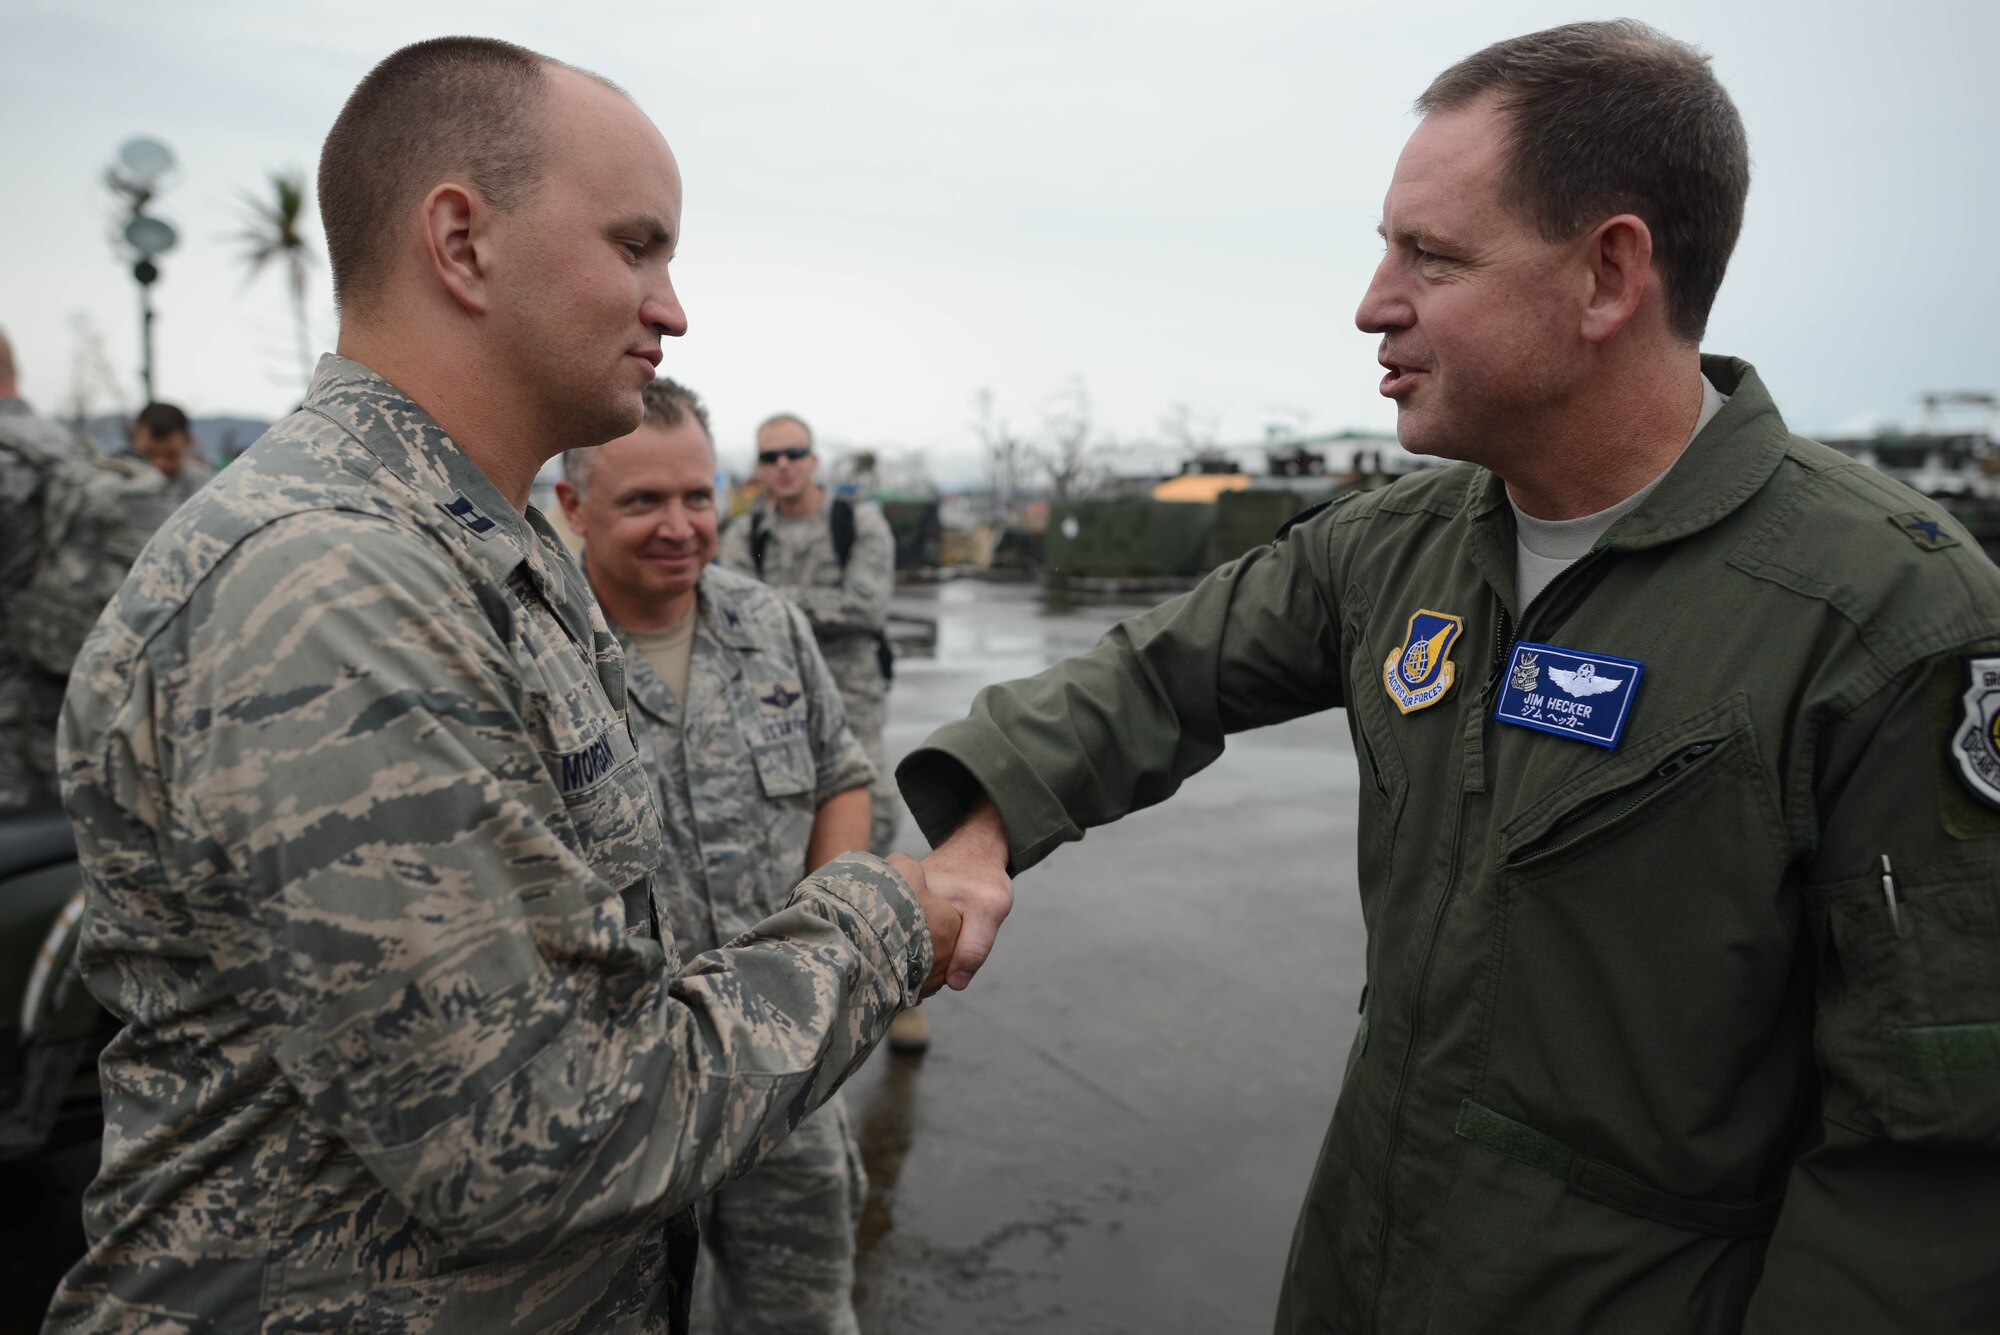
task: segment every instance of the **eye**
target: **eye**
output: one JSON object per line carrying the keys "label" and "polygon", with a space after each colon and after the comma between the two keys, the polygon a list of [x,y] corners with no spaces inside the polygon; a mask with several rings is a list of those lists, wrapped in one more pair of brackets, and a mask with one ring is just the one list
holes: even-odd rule
{"label": "eye", "polygon": [[635,263],[643,260],[648,246],[644,241],[625,239],[618,242],[626,251],[630,260]]}

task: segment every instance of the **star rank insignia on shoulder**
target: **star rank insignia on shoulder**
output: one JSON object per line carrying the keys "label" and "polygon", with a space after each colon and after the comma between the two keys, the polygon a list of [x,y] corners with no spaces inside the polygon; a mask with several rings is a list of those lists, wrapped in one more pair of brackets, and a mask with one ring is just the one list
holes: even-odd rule
{"label": "star rank insignia on shoulder", "polygon": [[1404,640],[1384,661],[1383,675],[1385,689],[1401,713],[1406,714],[1433,705],[1449,691],[1455,677],[1455,666],[1447,656],[1462,628],[1462,617],[1423,609],[1410,616]]}
{"label": "star rank insignia on shoulder", "polygon": [[1959,545],[1958,539],[1944,529],[1942,522],[1934,515],[1923,512],[1911,511],[1888,516],[1889,521],[1921,548],[1928,551],[1935,551]]}

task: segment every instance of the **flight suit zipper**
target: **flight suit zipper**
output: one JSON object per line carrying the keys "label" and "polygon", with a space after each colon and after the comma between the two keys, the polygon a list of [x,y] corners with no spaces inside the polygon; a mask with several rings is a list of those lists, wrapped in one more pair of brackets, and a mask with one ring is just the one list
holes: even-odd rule
{"label": "flight suit zipper", "polygon": [[[1678,778],[1722,744],[1717,741],[1706,741],[1690,745],[1638,781],[1597,797],[1561,817],[1541,836],[1507,855],[1505,862],[1510,868],[1544,853],[1553,853],[1580,841],[1599,828],[1616,822],[1652,796],[1658,789]],[[1587,821],[1591,821],[1587,828],[1577,828]]]}
{"label": "flight suit zipper", "polygon": [[[1380,1189],[1383,1217],[1376,1241],[1377,1272],[1368,1306],[1368,1329],[1375,1329],[1389,1270],[1388,1244],[1395,1227],[1396,1213],[1392,1187],[1410,1073],[1422,1036],[1426,993],[1443,921],[1455,896],[1459,879],[1468,795],[1461,789],[1450,841],[1452,856],[1445,887],[1432,914],[1410,1006],[1410,1026],[1392,1100]],[[1499,597],[1493,662],[1477,706],[1482,716],[1482,728],[1490,723],[1490,700],[1513,647],[1521,638],[1504,602]],[[1594,549],[1558,574],[1523,613],[1523,625],[1534,608],[1548,605],[1548,594],[1568,583],[1600,558],[1603,549]]]}

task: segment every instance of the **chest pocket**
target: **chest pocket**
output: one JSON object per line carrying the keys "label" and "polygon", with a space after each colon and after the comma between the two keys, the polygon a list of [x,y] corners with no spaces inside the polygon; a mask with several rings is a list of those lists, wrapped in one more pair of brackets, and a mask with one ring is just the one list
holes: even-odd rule
{"label": "chest pocket", "polygon": [[[1508,821],[1499,832],[1502,863],[1509,870],[1530,878],[1559,872],[1565,864],[1590,864],[1598,853],[1609,858],[1626,878],[1641,873],[1650,862],[1684,875],[1708,848],[1732,857],[1756,857],[1761,849],[1783,848],[1782,828],[1758,759],[1746,700],[1739,694],[1644,738],[1629,739],[1608,757],[1563,781],[1556,766],[1589,753],[1572,743],[1520,734],[1531,754],[1554,764],[1524,767],[1516,782],[1528,792],[1547,785],[1548,795]],[[1697,816],[1691,808],[1716,808],[1712,817]]]}
{"label": "chest pocket", "polygon": [[525,713],[527,726],[562,804],[561,821],[567,823],[566,839],[605,881],[624,896],[628,931],[651,925],[648,883],[661,862],[662,834],[652,783],[624,719],[613,708],[591,663],[579,652],[547,609],[530,597],[519,629],[522,678],[528,684]]}
{"label": "chest pocket", "polygon": [[817,775],[811,740],[811,723],[806,700],[795,677],[758,672],[765,665],[761,655],[746,655],[745,674],[731,685],[737,725],[765,798],[795,798],[815,792]]}

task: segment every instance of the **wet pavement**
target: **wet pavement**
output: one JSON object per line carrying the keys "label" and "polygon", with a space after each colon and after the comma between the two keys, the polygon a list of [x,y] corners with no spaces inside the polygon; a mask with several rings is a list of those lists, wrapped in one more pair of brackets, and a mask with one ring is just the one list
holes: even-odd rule
{"label": "wet pavement", "polygon": [[[919,1060],[879,1054],[846,1087],[874,1186],[861,1237],[860,1321],[870,1335],[1031,1331],[1062,1335],[1268,1331],[1294,1219],[1332,1107],[1364,980],[1364,941],[1354,882],[1354,758],[1342,715],[1335,713],[1235,738],[1223,757],[1167,803],[1065,847],[1016,882],[1016,908],[973,988],[931,1001],[933,1048]],[[897,611],[939,619],[938,658],[899,662],[887,745],[892,758],[912,748],[936,725],[962,715],[980,685],[1033,672],[1088,645],[1132,605],[1055,600],[1034,586],[963,582],[899,590]],[[925,843],[906,816],[903,841],[919,852]]]}
{"label": "wet pavement", "polygon": [[[1017,1330],[1059,1335],[1195,1335],[1269,1330],[1292,1224],[1334,1100],[1363,982],[1364,938],[1353,884],[1354,756],[1339,713],[1235,738],[1225,755],[1166,804],[1067,846],[1018,881],[1016,908],[974,988],[928,1002],[935,1040],[921,1059],[879,1053],[846,1087],[873,1184],[861,1234],[859,1312],[867,1335],[964,1335]],[[937,657],[899,662],[887,745],[893,759],[914,746],[935,726],[963,714],[980,685],[1030,673],[1085,647],[1133,604],[1052,598],[1036,586],[959,582],[899,589],[897,611],[939,620]],[[0,1335],[35,1330],[47,1294],[82,1242],[76,1211],[96,1156],[85,1146],[0,1174]],[[919,853],[925,843],[906,816],[902,843]]]}

